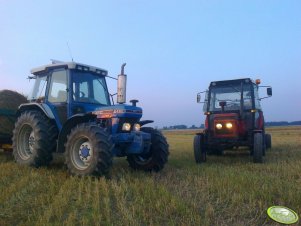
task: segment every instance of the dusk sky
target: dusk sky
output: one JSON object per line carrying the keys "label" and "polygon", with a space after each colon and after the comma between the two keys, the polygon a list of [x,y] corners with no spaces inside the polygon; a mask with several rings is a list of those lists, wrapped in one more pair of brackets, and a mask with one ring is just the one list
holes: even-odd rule
{"label": "dusk sky", "polygon": [[[107,69],[110,76],[118,76],[122,62],[127,64],[125,71],[128,76],[127,85],[127,101],[137,98],[144,112],[143,119],[155,119],[154,126],[169,126],[179,124],[200,126],[204,121],[202,104],[196,104],[196,94],[207,89],[211,81],[250,77],[254,79],[260,78],[263,85],[271,85],[273,89],[273,97],[261,101],[266,121],[301,121],[301,0],[250,0],[230,1],[223,0],[169,1],[119,0],[102,1],[26,0],[0,0],[0,89],[12,89],[27,95],[31,89],[33,82],[26,79],[30,74],[31,68],[50,63],[50,59],[65,61],[71,61],[71,55],[75,61]],[[116,80],[108,81],[110,93],[116,93]],[[67,42],[69,43],[71,54],[68,49]]]}

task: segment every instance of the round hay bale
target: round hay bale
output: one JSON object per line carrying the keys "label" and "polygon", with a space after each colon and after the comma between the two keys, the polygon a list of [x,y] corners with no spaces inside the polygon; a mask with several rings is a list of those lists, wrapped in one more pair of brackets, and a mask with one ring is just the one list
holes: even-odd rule
{"label": "round hay bale", "polygon": [[0,93],[0,141],[6,140],[11,138],[14,127],[15,119],[16,121],[15,115],[20,105],[28,102],[26,97],[19,93],[11,90],[1,90]]}

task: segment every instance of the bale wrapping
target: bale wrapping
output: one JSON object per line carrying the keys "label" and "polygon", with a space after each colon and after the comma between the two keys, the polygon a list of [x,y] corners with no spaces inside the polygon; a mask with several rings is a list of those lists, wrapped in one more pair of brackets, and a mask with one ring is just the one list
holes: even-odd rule
{"label": "bale wrapping", "polygon": [[0,142],[4,140],[6,141],[8,138],[8,140],[12,137],[12,133],[14,128],[15,119],[16,121],[15,115],[20,105],[28,102],[26,98],[26,97],[19,93],[11,90],[1,90],[0,93]]}

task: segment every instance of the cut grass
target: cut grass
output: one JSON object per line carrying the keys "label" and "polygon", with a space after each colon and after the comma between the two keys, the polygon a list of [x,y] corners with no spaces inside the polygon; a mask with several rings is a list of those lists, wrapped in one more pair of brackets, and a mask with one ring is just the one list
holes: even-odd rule
{"label": "cut grass", "polygon": [[48,168],[35,169],[20,166],[13,162],[12,157],[5,153],[0,153],[0,225],[280,225],[267,218],[266,211],[268,207],[274,205],[283,205],[291,208],[301,215],[301,127],[279,127],[267,129],[272,135],[272,149],[268,151],[264,164],[253,164],[247,150],[242,150],[238,153],[227,152],[225,156],[209,156],[206,164],[197,165],[194,160],[192,145],[194,135],[196,131],[164,131],[170,145],[170,160],[162,172],[154,173],[134,172],[129,168],[125,159],[115,159],[110,179],[89,177],[81,178],[70,176],[67,172],[61,157],[57,157],[55,162]]}

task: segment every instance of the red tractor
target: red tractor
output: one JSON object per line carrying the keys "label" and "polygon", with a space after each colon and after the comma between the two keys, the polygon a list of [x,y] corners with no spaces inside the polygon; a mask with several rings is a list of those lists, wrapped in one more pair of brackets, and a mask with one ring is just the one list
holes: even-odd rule
{"label": "red tractor", "polygon": [[[198,93],[197,102],[200,103],[201,97],[200,93],[206,93],[203,110],[206,116],[204,132],[196,134],[194,138],[194,156],[197,163],[206,162],[206,154],[211,154],[222,155],[224,150],[236,148],[243,146],[249,147],[254,163],[262,163],[266,148],[271,148],[271,135],[265,133],[264,118],[259,100],[272,96],[272,88],[269,86],[259,86],[260,80],[253,81],[249,78],[240,79],[210,82],[209,90]],[[258,91],[259,87],[267,87],[267,97],[259,98]]]}

